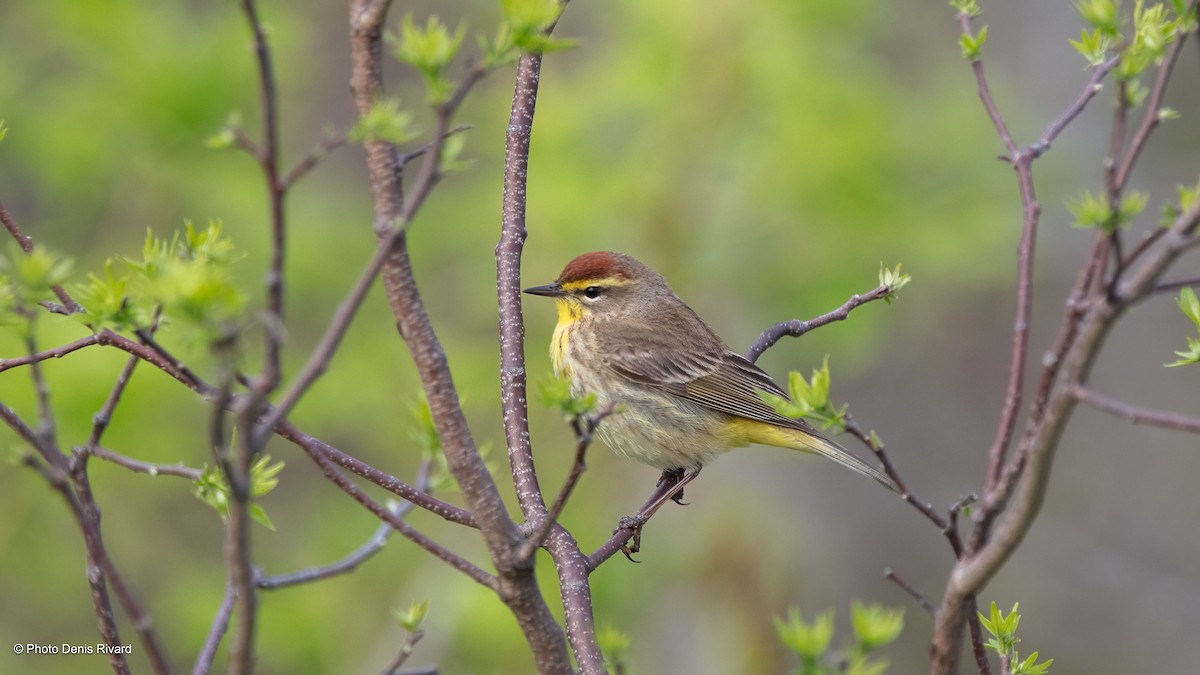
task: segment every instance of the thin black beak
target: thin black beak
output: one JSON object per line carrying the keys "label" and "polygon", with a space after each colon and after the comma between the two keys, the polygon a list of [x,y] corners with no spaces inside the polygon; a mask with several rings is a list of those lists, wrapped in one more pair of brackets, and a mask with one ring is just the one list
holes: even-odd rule
{"label": "thin black beak", "polygon": [[523,289],[525,293],[549,297],[560,297],[566,295],[558,283],[550,284]]}

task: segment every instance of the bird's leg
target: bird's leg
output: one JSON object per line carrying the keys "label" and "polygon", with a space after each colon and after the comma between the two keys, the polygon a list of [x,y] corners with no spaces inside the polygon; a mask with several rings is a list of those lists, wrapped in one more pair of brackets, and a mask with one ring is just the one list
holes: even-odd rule
{"label": "bird's leg", "polygon": [[622,551],[628,559],[633,560],[631,556],[639,551],[642,529],[645,523],[669,500],[676,500],[681,495],[684,487],[698,476],[700,472],[700,468],[685,471],[681,468],[665,469],[659,480],[655,491],[636,515],[623,517],[619,522],[617,530],[626,529],[632,530],[632,536],[628,544],[622,547]]}

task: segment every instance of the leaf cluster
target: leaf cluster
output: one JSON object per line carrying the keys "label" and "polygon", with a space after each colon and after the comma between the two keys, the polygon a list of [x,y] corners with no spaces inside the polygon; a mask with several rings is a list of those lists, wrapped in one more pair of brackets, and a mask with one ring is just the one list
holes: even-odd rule
{"label": "leaf cluster", "polygon": [[836,407],[830,402],[829,395],[831,377],[826,356],[820,369],[814,369],[811,378],[806,380],[799,371],[790,371],[788,379],[788,391],[790,399],[766,392],[760,392],[760,397],[782,415],[795,418],[804,418],[817,423],[824,430],[833,429],[840,432],[845,429],[845,420],[848,404]]}
{"label": "leaf cluster", "polygon": [[15,243],[11,243],[7,255],[0,255],[0,324],[26,328],[33,314],[29,308],[39,303],[55,300],[52,288],[69,280],[73,265],[72,261],[43,247],[38,247],[27,254]]}
{"label": "leaf cluster", "polygon": [[885,268],[881,261],[878,279],[881,286],[887,286],[888,290],[887,294],[883,299],[888,305],[894,300],[898,299],[898,292],[911,282],[911,275],[902,273],[900,263],[893,269]]}
{"label": "leaf cluster", "polygon": [[393,616],[402,628],[409,633],[416,633],[420,631],[424,620],[428,613],[430,606],[430,601],[427,599],[417,602],[413,602],[407,609],[397,609],[393,610]]}
{"label": "leaf cluster", "polygon": [[1148,68],[1161,62],[1168,46],[1195,25],[1195,16],[1189,13],[1186,0],[1176,0],[1148,5],[1142,0],[1137,0],[1128,19],[1122,15],[1119,0],[1079,0],[1076,4],[1077,13],[1093,30],[1083,29],[1079,41],[1071,40],[1071,44],[1093,67],[1103,63],[1114,48],[1120,48],[1120,56],[1115,72],[1117,79],[1124,85],[1129,103],[1134,106],[1140,105],[1148,92],[1136,79]]}
{"label": "leaf cluster", "polygon": [[998,609],[994,600],[990,605],[989,615],[985,616],[981,611],[978,615],[981,625],[992,635],[986,646],[1001,655],[1010,663],[1011,675],[1045,675],[1053,662],[1052,658],[1038,664],[1039,652],[1032,652],[1024,661],[1020,660],[1016,646],[1021,640],[1015,635],[1021,618],[1018,612],[1019,603],[1015,603],[1011,612],[1007,615]]}
{"label": "leaf cluster", "polygon": [[[564,7],[556,0],[500,0],[501,22],[492,39],[480,34],[476,38],[481,54],[481,69],[490,70],[512,62],[525,53],[539,54],[575,46],[573,41],[549,37],[549,30],[557,21]],[[429,17],[424,27],[417,25],[410,13],[402,21],[399,34],[390,34],[386,37],[392,45],[395,58],[411,66],[421,74],[425,84],[427,101],[434,106],[447,101],[453,93],[456,83],[450,74],[452,64],[459,52],[466,34],[466,27],[461,25],[453,31],[436,16]]]}
{"label": "leaf cluster", "polygon": [[[217,511],[223,520],[228,518],[230,495],[229,484],[222,471],[205,465],[199,478],[194,482],[193,493],[197,498]],[[255,500],[271,492],[278,485],[278,475],[284,467],[283,461],[271,465],[270,455],[262,455],[250,468],[250,496]],[[248,514],[255,520],[272,531],[276,529],[262,506],[256,501],[251,501],[248,507]]]}
{"label": "leaf cluster", "polygon": [[1108,234],[1124,228],[1145,209],[1149,199],[1147,192],[1131,191],[1118,201],[1115,207],[1104,196],[1085,191],[1077,200],[1067,202],[1067,208],[1075,219],[1073,225],[1080,228],[1098,228]]}
{"label": "leaf cluster", "polygon": [[834,633],[834,609],[818,615],[810,622],[806,622],[798,609],[791,608],[786,619],[776,617],[775,625],[778,636],[785,645],[800,657],[799,675],[879,675],[887,670],[888,660],[871,657],[874,651],[893,642],[903,630],[903,609],[891,610],[877,604],[864,605],[856,601],[851,606],[851,624],[854,637],[844,650],[830,651]]}
{"label": "leaf cluster", "polygon": [[72,291],[85,310],[78,319],[94,329],[135,330],[151,327],[157,310],[165,321],[176,320],[187,329],[185,336],[210,344],[227,336],[241,316],[247,297],[233,279],[231,266],[245,256],[224,233],[220,221],[213,221],[201,229],[188,222],[183,233],[176,232],[169,240],[157,237],[148,230],[141,258],[115,257],[107,260],[102,277],[91,273],[87,281],[73,286]]}
{"label": "leaf cluster", "polygon": [[[1193,323],[1196,327],[1198,334],[1200,334],[1200,302],[1195,291],[1191,287],[1186,287],[1181,290],[1177,302],[1181,310]],[[1175,352],[1180,359],[1167,365],[1171,367],[1200,363],[1200,338],[1187,337],[1188,350]]]}

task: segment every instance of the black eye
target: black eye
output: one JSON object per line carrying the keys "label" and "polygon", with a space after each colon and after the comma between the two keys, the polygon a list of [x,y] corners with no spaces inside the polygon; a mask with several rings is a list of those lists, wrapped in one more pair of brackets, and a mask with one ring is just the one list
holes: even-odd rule
{"label": "black eye", "polygon": [[605,289],[599,286],[589,286],[584,289],[584,294],[586,298],[591,299],[596,299],[603,293]]}

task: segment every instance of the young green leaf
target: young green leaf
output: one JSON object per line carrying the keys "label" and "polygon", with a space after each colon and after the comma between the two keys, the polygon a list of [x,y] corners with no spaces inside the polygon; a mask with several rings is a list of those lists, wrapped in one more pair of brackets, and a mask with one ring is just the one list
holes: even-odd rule
{"label": "young green leaf", "polygon": [[1049,668],[1055,659],[1049,659],[1041,663],[1036,663],[1039,655],[1038,652],[1033,652],[1025,661],[1017,664],[1012,668],[1012,675],[1044,675],[1049,672]]}
{"label": "young green leaf", "polygon": [[903,629],[904,617],[904,609],[894,610],[888,609],[879,604],[863,605],[855,600],[852,605],[852,626],[862,651],[867,652],[877,647],[886,645],[894,641]]}
{"label": "young green leaf", "polygon": [[972,18],[979,16],[981,12],[977,0],[950,0],[949,4],[963,14]]}
{"label": "young green leaf", "polygon": [[986,43],[988,35],[988,27],[984,24],[974,36],[969,33],[963,33],[960,37],[960,46],[964,57],[969,61],[978,61],[981,57],[983,45]]}
{"label": "young green leaf", "polygon": [[598,628],[596,632],[596,638],[598,645],[608,664],[615,669],[615,665],[623,662],[625,654],[632,642],[631,637],[607,622]]}
{"label": "young green leaf", "polygon": [[811,623],[805,622],[798,609],[791,608],[786,620],[778,617],[774,619],[775,627],[780,638],[789,649],[806,659],[814,660],[823,655],[832,640],[834,627],[834,611],[830,610],[816,616]]}
{"label": "young green leaf", "polygon": [[548,377],[538,383],[538,391],[542,404],[549,408],[556,410],[569,419],[585,415],[595,410],[596,406],[596,397],[593,392],[580,397],[573,396],[570,381],[552,377]]}
{"label": "young green leaf", "polygon": [[879,284],[888,286],[888,294],[883,298],[886,303],[890,304],[893,300],[898,299],[898,292],[911,282],[911,275],[901,273],[901,264],[897,264],[896,269],[891,269],[884,267],[881,261],[879,275]]}
{"label": "young green leaf", "polygon": [[364,116],[360,117],[348,134],[349,140],[356,143],[373,142],[387,142],[395,144],[405,143],[417,135],[413,125],[413,114],[409,111],[401,110],[399,102],[394,99],[384,99],[375,102]]}
{"label": "young green leaf", "polygon": [[439,103],[449,97],[453,86],[446,75],[450,64],[460,48],[466,30],[461,26],[452,34],[437,17],[430,16],[424,29],[414,25],[411,13],[403,19],[400,37],[388,36],[394,45],[394,54],[397,59],[414,67],[425,79],[428,98],[431,103]]}
{"label": "young green leaf", "polygon": [[419,631],[428,613],[430,606],[430,601],[426,599],[419,602],[414,602],[405,610],[397,609],[393,611],[393,616],[404,630],[410,633],[415,633]]}
{"label": "young green leaf", "polygon": [[1090,67],[1100,66],[1106,59],[1108,52],[1112,45],[1112,38],[1104,34],[1098,28],[1090,33],[1086,30],[1081,31],[1080,41],[1069,40],[1070,44],[1086,59]]}

